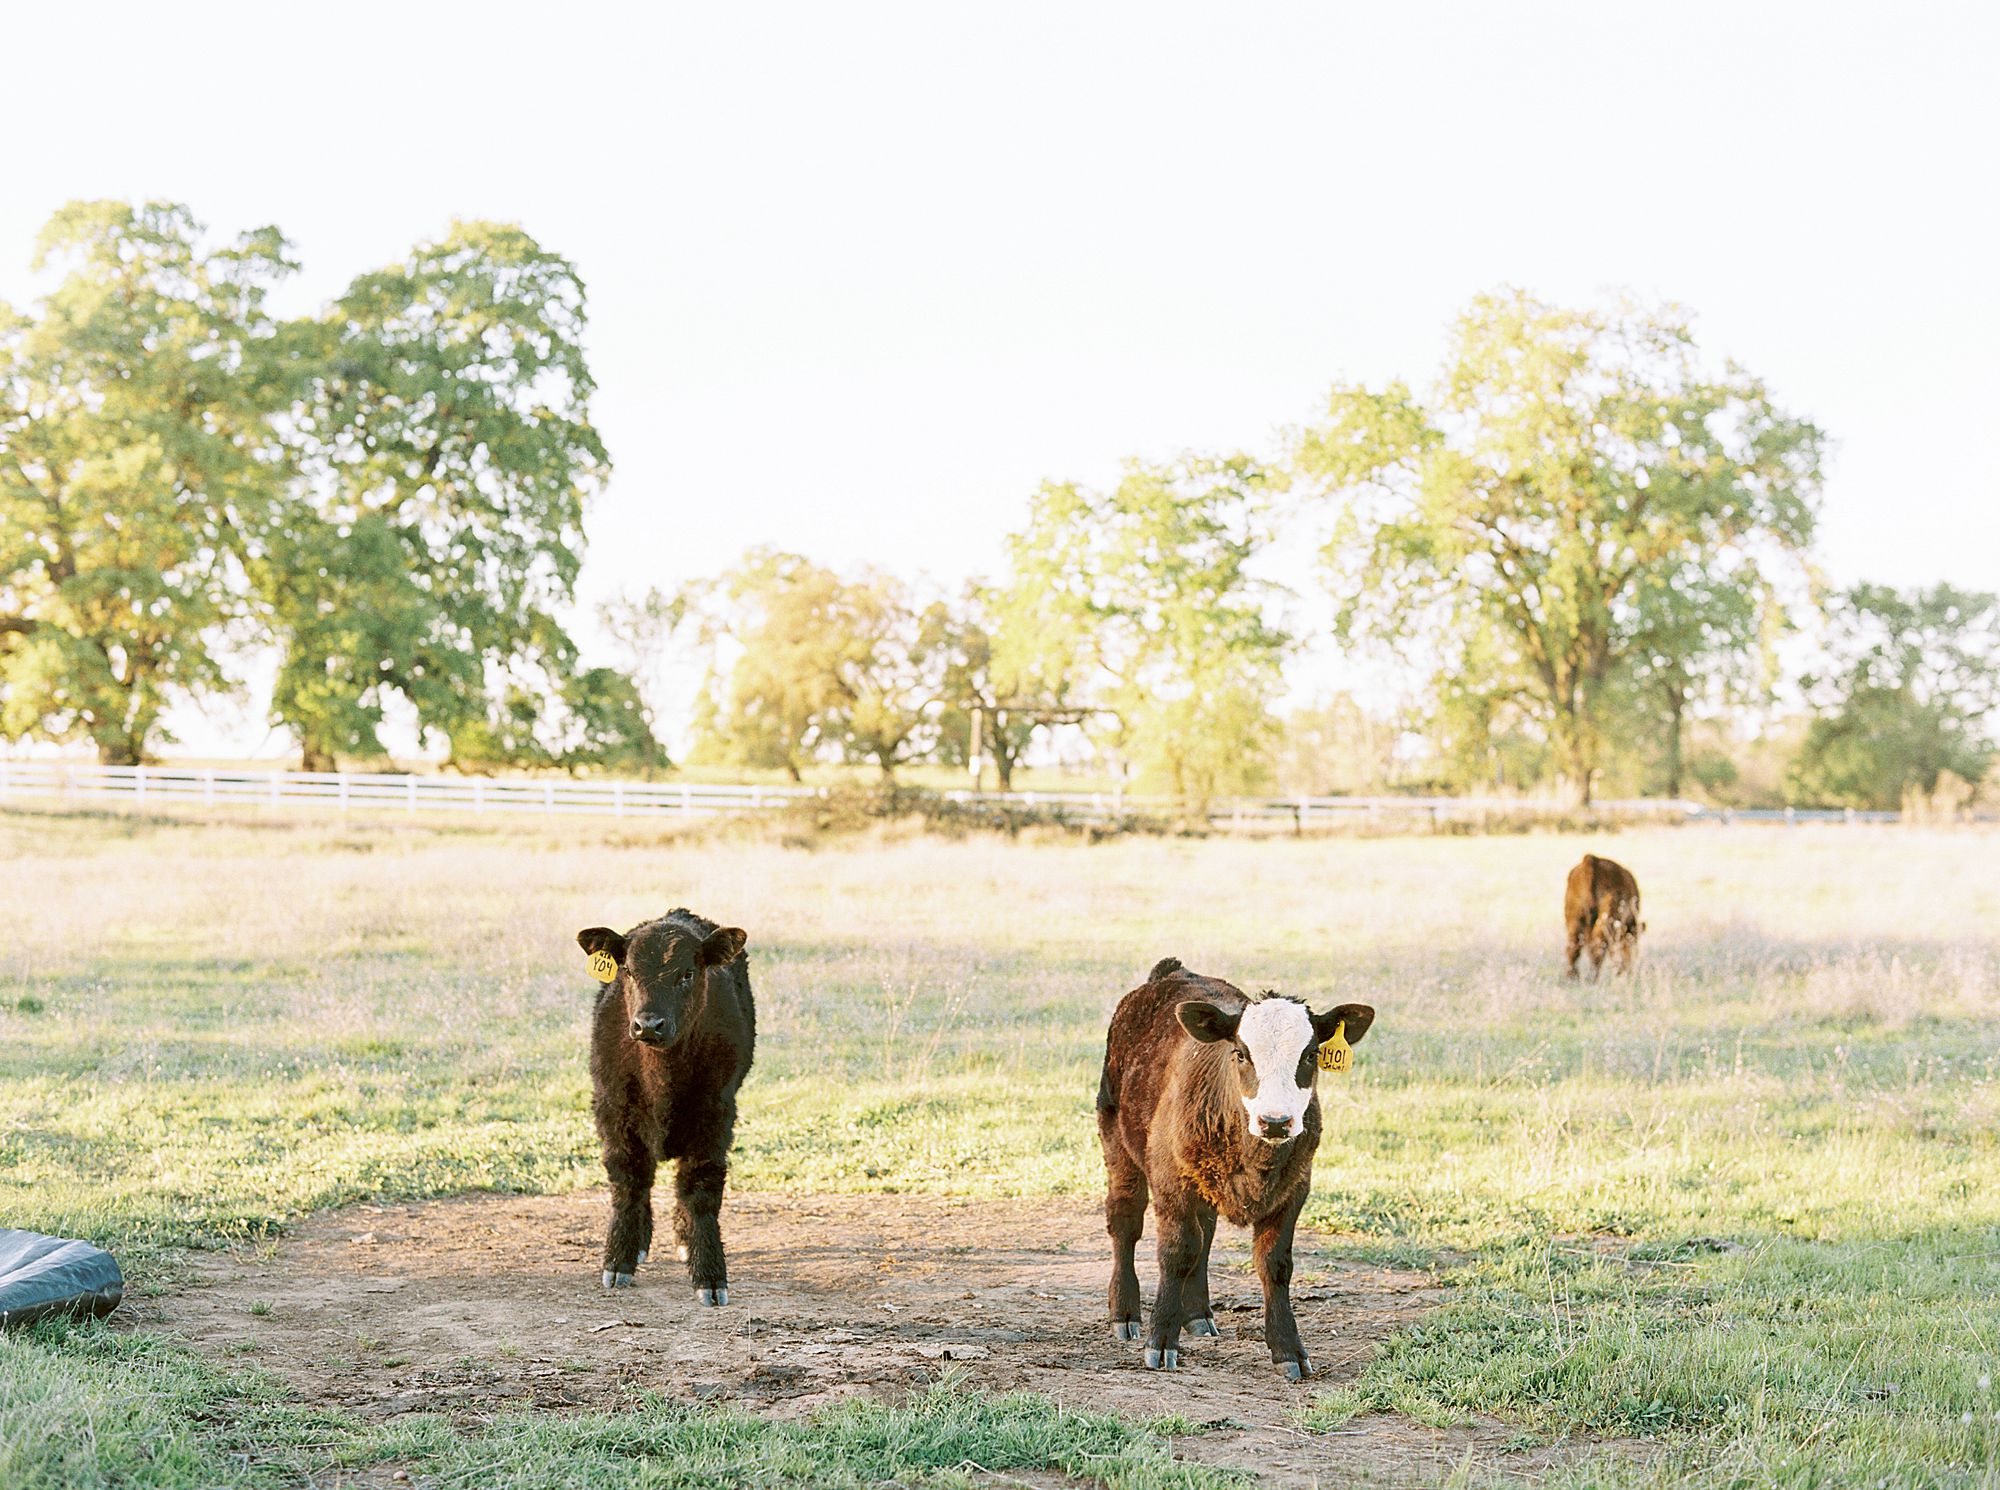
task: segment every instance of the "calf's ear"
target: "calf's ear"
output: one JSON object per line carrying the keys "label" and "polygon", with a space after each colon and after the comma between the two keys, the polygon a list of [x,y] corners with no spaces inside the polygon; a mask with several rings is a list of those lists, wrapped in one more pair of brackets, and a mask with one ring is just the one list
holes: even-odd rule
{"label": "calf's ear", "polygon": [[582,949],[593,955],[600,951],[607,952],[622,965],[627,945],[627,939],[609,928],[600,926],[588,928],[578,933],[576,939]]}
{"label": "calf's ear", "polygon": [[1205,1043],[1214,1043],[1234,1039],[1242,1018],[1240,1013],[1231,1013],[1212,1003],[1204,1000],[1181,1002],[1176,1008],[1176,1016],[1183,1028],[1196,1040]]}
{"label": "calf's ear", "polygon": [[700,959],[705,966],[722,966],[731,961],[743,951],[747,941],[746,933],[742,929],[733,927],[722,927],[709,934],[701,944]]}
{"label": "calf's ear", "polygon": [[1371,1026],[1376,1013],[1371,1006],[1360,1004],[1343,1004],[1325,1013],[1315,1013],[1311,1016],[1316,1043],[1325,1043],[1339,1030],[1348,1044],[1358,1043]]}

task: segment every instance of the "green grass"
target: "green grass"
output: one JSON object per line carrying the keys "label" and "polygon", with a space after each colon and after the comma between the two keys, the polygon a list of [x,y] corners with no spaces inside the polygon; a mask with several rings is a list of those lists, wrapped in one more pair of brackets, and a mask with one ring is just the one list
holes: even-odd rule
{"label": "green grass", "polygon": [[0,1482],[13,1490],[70,1490],[76,1486],[260,1487],[298,1484],[335,1469],[390,1463],[414,1465],[436,1482],[522,1490],[667,1490],[810,1485],[842,1490],[889,1483],[945,1489],[970,1486],[979,1472],[1052,1471],[1098,1480],[1116,1490],[1219,1490],[1242,1483],[1238,1476],[1175,1463],[1155,1433],[1107,1416],[1073,1411],[1029,1395],[981,1396],[950,1376],[898,1405],[854,1398],[795,1422],[773,1422],[726,1409],[673,1404],[651,1394],[631,1397],[618,1412],[566,1417],[511,1412],[472,1432],[426,1416],[381,1426],[296,1406],[266,1380],[246,1373],[216,1371],[185,1350],[92,1325],[52,1324],[0,1345]]}
{"label": "green grass", "polygon": [[[1558,978],[1560,879],[1583,843],[1563,837],[1106,843],[883,840],[814,851],[581,824],[567,834],[295,822],[196,825],[0,814],[14,894],[0,910],[0,1216],[117,1245],[140,1281],[171,1272],[172,1247],[263,1234],[306,1211],[360,1197],[414,1198],[471,1188],[554,1189],[599,1182],[585,1111],[584,1013],[593,990],[572,933],[686,904],[749,927],[762,1038],[739,1132],[737,1182],[762,1189],[1094,1195],[1101,1180],[1089,1107],[1109,1007],[1162,954],[1255,985],[1375,1002],[1381,1020],[1325,1103],[1329,1131],[1308,1216],[1353,1255],[1435,1267],[1455,1288],[1352,1386],[1322,1397],[1308,1426],[1384,1409],[1438,1424],[1494,1413],[1530,1436],[1655,1437],[1658,1451],[1583,1472],[1640,1484],[2000,1484],[2000,965],[2000,837],[1862,829],[1635,830],[1607,845],[1641,875],[1651,930],[1639,977],[1575,986]],[[66,1384],[76,1412],[103,1401],[91,1372],[33,1336],[0,1354],[0,1394],[37,1379]],[[81,1471],[47,1483],[183,1483],[26,1450],[10,1425],[0,1451]],[[135,1382],[156,1370],[170,1399],[193,1366],[111,1334]],[[500,1450],[493,1437],[430,1431],[425,1463]],[[624,1417],[517,1430],[583,1436],[609,1456]],[[339,1454],[387,1454],[375,1438],[348,1436]]]}

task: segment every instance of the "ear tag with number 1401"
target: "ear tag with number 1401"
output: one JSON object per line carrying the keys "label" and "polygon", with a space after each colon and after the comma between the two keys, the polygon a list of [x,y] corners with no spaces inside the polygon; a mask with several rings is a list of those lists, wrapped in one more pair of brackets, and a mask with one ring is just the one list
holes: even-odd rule
{"label": "ear tag with number 1401", "polygon": [[1334,1035],[1320,1045],[1318,1053],[1318,1065],[1321,1070],[1336,1073],[1345,1073],[1351,1068],[1351,1047],[1344,1037],[1344,1020],[1338,1023]]}
{"label": "ear tag with number 1401", "polygon": [[600,982],[609,984],[614,981],[618,973],[618,962],[606,951],[600,950],[590,955],[587,966],[591,976]]}

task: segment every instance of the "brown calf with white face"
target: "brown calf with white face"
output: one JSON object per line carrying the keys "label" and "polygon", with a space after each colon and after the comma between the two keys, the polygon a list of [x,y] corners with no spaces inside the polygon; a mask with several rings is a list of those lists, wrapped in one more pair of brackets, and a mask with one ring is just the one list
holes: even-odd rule
{"label": "brown calf with white face", "polygon": [[1216,1335],[1209,1297],[1208,1260],[1218,1216],[1253,1230],[1253,1259],[1264,1294],[1266,1339],[1273,1359],[1293,1381],[1311,1375],[1312,1366],[1299,1334],[1289,1295],[1295,1226],[1309,1193],[1312,1161],[1322,1135],[1316,1089],[1319,1047],[1341,1030],[1350,1044],[1362,1038],[1375,1017],[1372,1007],[1352,1003],[1318,1015],[1297,999],[1270,994],[1255,1000],[1225,981],[1194,974],[1170,957],[1155,966],[1144,985],[1125,996],[1111,1019],[1097,1109],[1108,1180],[1106,1223],[1115,1248],[1108,1309],[1115,1338],[1140,1338],[1141,1298],[1134,1257],[1150,1195],[1158,1227],[1159,1287],[1142,1354],[1148,1369],[1178,1367],[1180,1333]]}
{"label": "brown calf with white face", "polygon": [[1630,973],[1642,931],[1640,892],[1633,874],[1617,862],[1586,853],[1567,876],[1564,901],[1566,933],[1567,976],[1577,979],[1579,956],[1587,949],[1591,960],[1593,981],[1601,977],[1604,961],[1612,956],[1616,973]]}
{"label": "brown calf with white face", "polygon": [[652,1189],[658,1163],[676,1160],[673,1222],[677,1245],[701,1304],[727,1304],[727,1276],[719,1220],[740,1086],[754,1059],[755,1015],[741,929],[718,925],[682,908],[621,934],[603,926],[582,930],[576,940],[590,954],[604,953],[615,965],[615,975],[598,996],[592,1030],[593,1114],[612,1191],[612,1211],[601,1275],[605,1288],[631,1286],[653,1243]]}

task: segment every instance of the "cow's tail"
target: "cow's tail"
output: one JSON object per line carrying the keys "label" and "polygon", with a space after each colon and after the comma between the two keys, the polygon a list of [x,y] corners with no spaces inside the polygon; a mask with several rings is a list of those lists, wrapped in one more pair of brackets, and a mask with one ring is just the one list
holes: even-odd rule
{"label": "cow's tail", "polygon": [[1117,1110],[1117,1104],[1110,1066],[1109,1050],[1107,1045],[1106,1059],[1102,1070],[1096,1102],[1097,1110],[1102,1114],[1114,1114]]}
{"label": "cow's tail", "polygon": [[1170,956],[1159,960],[1152,968],[1147,977],[1147,983],[1157,982],[1175,972],[1183,970],[1184,966],[1180,959]]}

